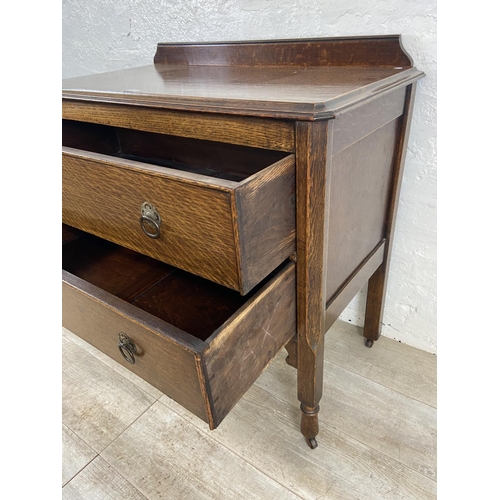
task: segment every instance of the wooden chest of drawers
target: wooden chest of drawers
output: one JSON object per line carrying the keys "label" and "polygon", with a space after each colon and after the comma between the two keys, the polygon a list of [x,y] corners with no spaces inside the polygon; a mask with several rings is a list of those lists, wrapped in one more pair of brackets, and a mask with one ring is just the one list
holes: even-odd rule
{"label": "wooden chest of drawers", "polygon": [[159,44],[153,66],[65,80],[63,89],[63,325],[152,384],[215,428],[284,345],[289,352],[287,362],[297,368],[298,392],[302,413],[301,429],[310,446],[315,448],[322,383],[324,334],[363,285],[369,280],[365,329],[366,344],[370,347],[380,334],[391,244],[416,81],[424,75],[413,66],[397,36],[209,44]]}

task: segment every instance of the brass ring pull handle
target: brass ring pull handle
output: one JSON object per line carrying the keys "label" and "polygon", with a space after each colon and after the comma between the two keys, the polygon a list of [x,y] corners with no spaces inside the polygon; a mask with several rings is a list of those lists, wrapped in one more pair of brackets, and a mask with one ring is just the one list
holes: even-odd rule
{"label": "brass ring pull handle", "polygon": [[[151,238],[156,239],[160,237],[160,233],[161,217],[157,210],[153,205],[148,202],[144,202],[141,207],[140,225],[143,231],[147,236]],[[151,232],[148,228],[153,230]]]}
{"label": "brass ring pull handle", "polygon": [[136,353],[137,349],[128,336],[120,332],[119,337],[118,347],[124,359],[131,364],[135,364],[135,358],[134,353]]}

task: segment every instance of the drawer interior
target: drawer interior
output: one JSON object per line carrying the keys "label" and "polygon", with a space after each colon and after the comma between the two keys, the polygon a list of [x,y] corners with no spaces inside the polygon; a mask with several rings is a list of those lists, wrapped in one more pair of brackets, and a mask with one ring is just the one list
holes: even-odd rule
{"label": "drawer interior", "polygon": [[[81,232],[77,238],[71,230],[72,238],[65,244],[63,238],[62,261],[63,269],[200,339],[205,340],[209,337],[252,296],[262,288],[264,282],[244,297],[237,292],[128,249],[86,233]],[[63,234],[69,234],[68,226],[63,225]]]}
{"label": "drawer interior", "polygon": [[212,177],[238,182],[243,180],[285,157],[288,153],[228,144],[211,141],[200,140],[89,123],[69,120],[62,120],[62,142],[64,146],[73,148],[175,169]]}

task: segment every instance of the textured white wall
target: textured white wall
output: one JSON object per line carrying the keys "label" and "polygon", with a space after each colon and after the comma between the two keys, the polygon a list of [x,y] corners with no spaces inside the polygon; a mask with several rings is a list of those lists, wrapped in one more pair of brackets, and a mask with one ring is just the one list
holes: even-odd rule
{"label": "textured white wall", "polygon": [[[158,42],[186,42],[294,38],[402,33],[404,46],[413,58],[417,68],[424,71],[427,77],[419,82],[398,216],[384,320],[383,335],[431,352],[436,352],[436,151],[437,37],[436,2],[432,0],[411,1],[407,0],[363,0],[356,2],[349,0],[282,1],[274,0],[176,0],[170,1],[141,0],[63,0],[63,78],[151,64]],[[364,288],[342,315],[341,319],[363,325],[363,303],[367,294]]]}

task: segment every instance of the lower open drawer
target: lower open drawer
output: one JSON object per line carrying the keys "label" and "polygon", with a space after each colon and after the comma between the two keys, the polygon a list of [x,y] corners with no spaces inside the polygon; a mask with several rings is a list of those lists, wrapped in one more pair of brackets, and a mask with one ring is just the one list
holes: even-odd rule
{"label": "lower open drawer", "polygon": [[78,237],[70,231],[71,236],[63,246],[63,325],[82,338],[153,385],[215,428],[250,387],[278,352],[295,335],[296,319],[295,290],[295,264],[291,262],[285,264],[246,296],[114,244],[84,233]]}

